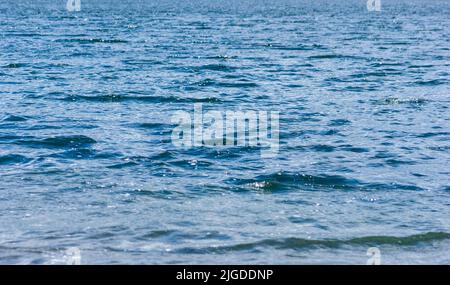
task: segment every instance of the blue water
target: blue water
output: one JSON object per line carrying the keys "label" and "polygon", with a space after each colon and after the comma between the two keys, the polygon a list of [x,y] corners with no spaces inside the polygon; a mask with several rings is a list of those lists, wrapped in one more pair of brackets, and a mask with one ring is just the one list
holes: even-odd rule
{"label": "blue water", "polygon": [[[82,0],[82,12],[67,13],[65,0],[51,1],[2,0],[0,4],[0,264],[52,264],[70,247],[80,248],[83,264],[145,263],[156,264],[189,263],[366,264],[368,247],[379,247],[383,263],[450,263],[450,32],[450,1],[382,0],[382,12],[367,12],[365,0],[339,1],[279,0],[128,1]],[[207,110],[267,110],[280,112],[280,151],[275,158],[262,158],[257,147],[179,149],[171,143],[172,116],[177,110],[193,111],[193,104],[201,102]]]}

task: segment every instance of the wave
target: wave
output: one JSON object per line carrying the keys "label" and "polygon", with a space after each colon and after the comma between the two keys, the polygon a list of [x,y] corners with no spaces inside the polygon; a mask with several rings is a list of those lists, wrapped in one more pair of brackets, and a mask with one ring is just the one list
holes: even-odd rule
{"label": "wave", "polygon": [[5,117],[0,121],[5,122],[22,122],[28,120],[25,117],[13,115],[9,115]]}
{"label": "wave", "polygon": [[385,105],[393,105],[402,104],[419,105],[423,105],[428,103],[432,101],[422,98],[403,98],[405,99],[400,98],[396,98],[392,97],[393,98],[386,98],[382,100],[376,100],[375,99],[374,104]]}
{"label": "wave", "polygon": [[122,60],[123,63],[128,65],[135,66],[140,66],[138,67],[147,66],[161,65],[165,63],[163,62],[158,60],[148,59],[129,59],[125,60]]}
{"label": "wave", "polygon": [[0,156],[0,165],[5,165],[20,164],[29,162],[31,159],[21,155],[15,154],[10,154],[6,155]]}
{"label": "wave", "polygon": [[449,81],[439,79],[436,79],[432,80],[426,80],[416,81],[413,83],[414,85],[425,86],[436,86],[449,83],[447,82]]}
{"label": "wave", "polygon": [[322,55],[317,55],[309,56],[308,59],[346,59],[358,60],[365,59],[364,57],[358,56],[345,55],[333,54],[320,54]]}
{"label": "wave", "polygon": [[152,130],[153,129],[159,130],[170,129],[170,131],[173,127],[173,125],[165,123],[154,123],[148,122],[150,123],[137,123],[130,125],[133,127],[137,128],[148,129]]}
{"label": "wave", "polygon": [[83,101],[92,102],[109,103],[126,102],[130,101],[150,103],[215,103],[223,101],[219,98],[213,97],[193,98],[169,96],[153,96],[119,95],[101,95],[97,96],[77,95],[70,95],[59,100],[70,101]]}
{"label": "wave", "polygon": [[95,38],[91,38],[89,39],[62,39],[56,40],[56,42],[71,43],[89,44],[94,43],[127,43],[129,42],[125,40],[111,39],[103,39]]}
{"label": "wave", "polygon": [[69,136],[59,136],[48,138],[37,140],[36,139],[20,140],[16,142],[17,144],[26,145],[30,147],[34,147],[57,148],[78,148],[87,147],[93,144],[98,143],[93,139],[83,135],[73,135]]}
{"label": "wave", "polygon": [[194,86],[198,86],[205,87],[212,86],[226,88],[252,88],[260,86],[256,83],[252,82],[217,82],[213,80],[209,79],[206,79],[195,83]]}
{"label": "wave", "polygon": [[273,173],[273,174],[258,176],[252,179],[248,179],[230,180],[235,184],[250,189],[254,189],[272,192],[286,190],[295,188],[310,189],[318,188],[339,189],[351,189],[360,185],[359,181],[336,175],[328,175],[316,176],[304,174],[295,174],[283,172]]}
{"label": "wave", "polygon": [[164,164],[164,163],[168,161],[176,158],[176,154],[171,151],[163,151],[151,156],[135,156],[127,157],[123,158],[121,162],[108,166],[106,168],[113,169],[119,169],[141,165],[146,166],[160,166]]}
{"label": "wave", "polygon": [[450,132],[425,132],[427,133],[422,133],[417,135],[417,137],[422,138],[427,138],[437,136],[448,136],[446,137],[450,136]]}
{"label": "wave", "polygon": [[271,193],[283,191],[307,190],[312,191],[316,190],[325,191],[341,190],[350,191],[394,190],[402,190],[419,191],[424,190],[418,186],[396,183],[375,183],[363,182],[356,179],[347,178],[339,175],[317,175],[319,176],[297,173],[280,172],[266,175],[262,175],[249,179],[236,179],[236,178],[227,180],[227,183],[234,186],[234,190],[241,191],[257,190]]}
{"label": "wave", "polygon": [[200,248],[185,248],[178,250],[182,252],[202,254],[207,253],[223,253],[241,251],[249,251],[261,248],[290,249],[299,250],[297,249],[320,248],[339,248],[345,246],[361,246],[365,247],[385,245],[400,246],[413,246],[422,243],[431,243],[450,239],[450,233],[442,232],[427,232],[429,233],[419,234],[401,237],[393,236],[370,236],[347,239],[328,239],[318,240],[298,238],[272,239],[267,239],[259,241],[247,243],[242,243],[228,246],[224,246]]}
{"label": "wave", "polygon": [[9,64],[8,64],[2,67],[8,69],[13,69],[25,67],[28,65],[24,63],[11,63]]}
{"label": "wave", "polygon": [[232,66],[221,64],[206,64],[208,65],[203,65],[198,67],[194,67],[192,68],[199,71],[204,70],[214,71],[227,72],[231,72],[236,70],[236,68]]}

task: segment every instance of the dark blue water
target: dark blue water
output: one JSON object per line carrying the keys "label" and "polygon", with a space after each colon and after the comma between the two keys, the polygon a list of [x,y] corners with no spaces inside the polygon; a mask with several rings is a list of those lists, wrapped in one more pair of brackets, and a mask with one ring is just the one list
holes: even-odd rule
{"label": "dark blue water", "polygon": [[[0,4],[0,263],[54,263],[70,246],[81,249],[82,263],[341,263],[366,264],[366,248],[376,246],[381,250],[383,263],[450,263],[450,32],[450,1],[382,1],[382,12],[367,12],[365,0],[339,1],[259,1],[255,0],[209,1],[106,1],[82,0],[82,12],[68,13],[65,1],[2,0]],[[178,110],[192,111],[195,102],[210,110],[271,110],[280,112],[280,149],[277,157],[263,159],[258,148],[247,147],[179,149],[171,143],[171,116]]]}

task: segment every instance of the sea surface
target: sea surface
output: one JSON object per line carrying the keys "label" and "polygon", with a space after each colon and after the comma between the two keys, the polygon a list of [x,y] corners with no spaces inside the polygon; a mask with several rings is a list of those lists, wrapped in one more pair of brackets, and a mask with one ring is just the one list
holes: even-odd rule
{"label": "sea surface", "polygon": [[[81,0],[81,12],[67,12],[65,0],[1,0],[0,5],[0,264],[64,264],[68,249],[79,248],[82,264],[223,264],[366,264],[368,247],[379,247],[382,264],[450,264],[450,1],[382,0],[381,12],[368,12],[365,0],[337,1],[313,0],[199,0],[181,1]],[[260,147],[207,147],[177,148],[172,142],[172,117],[178,110],[193,112],[194,103],[201,103],[206,111],[262,110],[280,112],[280,148],[277,157],[263,159]]]}

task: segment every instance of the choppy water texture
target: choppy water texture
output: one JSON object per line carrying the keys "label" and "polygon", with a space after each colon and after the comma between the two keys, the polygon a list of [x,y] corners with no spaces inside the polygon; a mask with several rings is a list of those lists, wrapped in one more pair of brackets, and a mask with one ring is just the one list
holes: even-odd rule
{"label": "choppy water texture", "polygon": [[[68,247],[79,247],[83,263],[339,263],[365,264],[367,247],[379,246],[383,263],[450,263],[450,143],[449,87],[450,83],[450,1],[383,1],[380,14],[366,11],[366,1],[248,1],[103,1],[83,0],[81,13],[65,12],[66,1],[0,1],[0,263],[57,263]],[[260,150],[252,147],[178,149],[171,144],[172,116],[176,110],[192,111],[195,102],[202,102],[207,110],[280,110],[280,153],[275,159],[261,159]]]}

